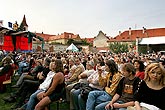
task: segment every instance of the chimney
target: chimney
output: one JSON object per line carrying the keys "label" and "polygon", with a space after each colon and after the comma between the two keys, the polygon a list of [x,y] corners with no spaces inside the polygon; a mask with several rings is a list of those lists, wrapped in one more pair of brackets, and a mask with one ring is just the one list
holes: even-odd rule
{"label": "chimney", "polygon": [[121,36],[121,31],[119,31],[119,36]]}
{"label": "chimney", "polygon": [[129,28],[129,35],[131,35],[131,28]]}
{"label": "chimney", "polygon": [[144,26],[143,29],[142,33],[144,34],[146,32],[146,28]]}

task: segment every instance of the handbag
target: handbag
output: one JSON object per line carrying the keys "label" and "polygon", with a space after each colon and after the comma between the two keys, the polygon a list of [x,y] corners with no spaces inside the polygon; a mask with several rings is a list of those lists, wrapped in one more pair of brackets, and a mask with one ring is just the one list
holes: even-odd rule
{"label": "handbag", "polygon": [[83,85],[80,89],[80,94],[82,98],[86,101],[88,97],[89,92],[94,90],[94,88],[93,88],[88,85]]}

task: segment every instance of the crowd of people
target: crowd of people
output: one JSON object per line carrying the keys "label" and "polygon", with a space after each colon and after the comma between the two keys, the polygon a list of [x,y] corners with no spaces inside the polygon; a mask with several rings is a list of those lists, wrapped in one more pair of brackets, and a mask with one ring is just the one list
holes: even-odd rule
{"label": "crowd of people", "polygon": [[18,110],[48,110],[48,107],[51,102],[56,101],[62,98],[67,101],[70,105],[70,110],[165,110],[165,104],[163,103],[165,98],[165,55],[158,54],[154,53],[150,54],[144,54],[122,53],[118,54],[106,53],[92,53],[74,52],[62,53],[64,52],[52,53],[47,52],[39,53],[8,52],[10,53],[3,53],[0,58],[0,93],[5,92],[6,87],[2,82],[18,75],[18,79],[15,85],[12,86],[12,88],[17,88],[15,92],[10,93],[8,97],[2,98],[6,102],[18,102],[12,106],[11,109]]}

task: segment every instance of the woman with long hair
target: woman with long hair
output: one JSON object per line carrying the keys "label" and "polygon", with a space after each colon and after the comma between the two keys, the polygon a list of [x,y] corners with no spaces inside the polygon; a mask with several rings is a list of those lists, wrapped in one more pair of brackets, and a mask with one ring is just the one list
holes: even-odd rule
{"label": "woman with long hair", "polygon": [[144,81],[141,82],[140,86],[136,95],[135,94],[136,99],[135,104],[136,110],[142,110],[143,108],[147,108],[149,110],[156,110],[160,109],[165,110],[165,103],[164,105],[165,97],[165,69],[162,64],[158,63],[152,63],[148,65],[145,70],[145,76]]}
{"label": "woman with long hair", "polygon": [[109,73],[105,76],[107,77],[102,76],[102,74],[103,70],[100,68],[98,68],[99,78],[99,84],[104,87],[105,87],[105,91],[97,91],[99,90],[92,91],[89,93],[86,105],[86,110],[102,110],[104,109],[106,104],[111,100],[116,91],[117,86],[119,82],[122,78],[122,74],[118,71],[118,67],[116,63],[112,60],[107,60],[105,63],[105,70]]}
{"label": "woman with long hair", "polygon": [[27,109],[25,110],[41,110],[46,109],[48,104],[49,104],[53,101],[58,100],[63,94],[62,90],[64,89],[65,85],[64,81],[63,66],[62,61],[59,59],[57,59],[53,62],[51,62],[50,66],[50,70],[52,70],[48,73],[46,78],[42,84],[40,84],[39,88],[36,92],[31,95],[29,100],[26,105],[25,105],[22,107]]}
{"label": "woman with long hair", "polygon": [[144,79],[144,71],[145,67],[144,63],[140,60],[134,60],[134,63],[133,63],[136,70],[136,72],[135,76],[141,78],[139,79]]}

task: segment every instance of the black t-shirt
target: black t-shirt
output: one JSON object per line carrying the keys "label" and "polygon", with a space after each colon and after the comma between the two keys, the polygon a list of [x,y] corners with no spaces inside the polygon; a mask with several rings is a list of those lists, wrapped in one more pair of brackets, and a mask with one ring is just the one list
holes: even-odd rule
{"label": "black t-shirt", "polygon": [[47,76],[47,74],[48,74],[50,70],[49,67],[44,67],[42,72],[43,74],[41,75],[45,78],[39,80],[40,84],[44,81]]}
{"label": "black t-shirt", "polygon": [[148,87],[146,83],[143,81],[141,84],[137,93],[135,96],[135,99],[140,102],[142,102],[153,105],[163,110],[165,110],[165,87],[163,87],[163,88],[159,90],[155,90]]}
{"label": "black t-shirt", "polygon": [[139,81],[140,83],[140,78],[136,77],[135,78],[131,80],[126,77],[125,77],[121,79],[117,88],[117,89],[116,93],[121,96],[120,97],[118,100],[125,102],[124,103],[132,101],[134,101],[134,95],[138,87]]}
{"label": "black t-shirt", "polygon": [[[4,66],[0,72],[0,76],[6,74],[8,74],[9,71],[11,71],[12,67],[9,63],[8,65]],[[11,74],[10,73],[10,75],[11,75]]]}

